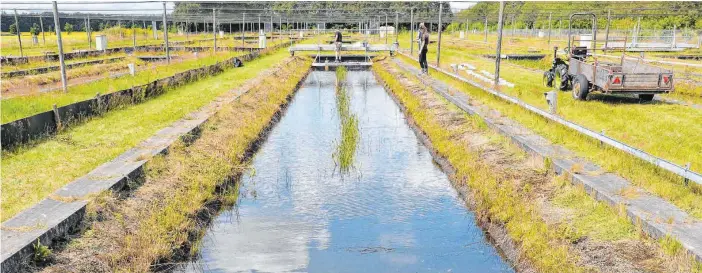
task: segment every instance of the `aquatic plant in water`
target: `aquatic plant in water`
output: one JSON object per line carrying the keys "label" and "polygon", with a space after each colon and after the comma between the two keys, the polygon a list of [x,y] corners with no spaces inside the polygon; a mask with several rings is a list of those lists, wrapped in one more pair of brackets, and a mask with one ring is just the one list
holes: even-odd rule
{"label": "aquatic plant in water", "polygon": [[336,94],[337,110],[340,118],[341,128],[341,138],[334,154],[335,161],[338,163],[342,172],[348,171],[353,164],[356,149],[359,137],[358,126],[358,119],[350,110],[350,98],[348,94],[344,83],[346,79],[347,72],[344,67],[339,67],[336,71]]}

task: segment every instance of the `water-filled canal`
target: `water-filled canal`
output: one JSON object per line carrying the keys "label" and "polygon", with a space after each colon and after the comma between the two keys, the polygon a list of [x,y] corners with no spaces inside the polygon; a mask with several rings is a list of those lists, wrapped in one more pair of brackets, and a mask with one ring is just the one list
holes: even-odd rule
{"label": "water-filled canal", "polygon": [[203,239],[198,261],[188,265],[186,271],[231,272],[512,272],[511,268],[488,242],[443,172],[434,164],[427,148],[422,145],[405,122],[403,113],[369,71],[349,71],[347,78],[352,113],[358,117],[359,139],[353,167],[349,173],[341,174],[333,156],[341,134],[334,88],[335,72],[315,71],[308,76],[284,115],[253,160],[253,171],[242,177],[238,205],[219,215]]}

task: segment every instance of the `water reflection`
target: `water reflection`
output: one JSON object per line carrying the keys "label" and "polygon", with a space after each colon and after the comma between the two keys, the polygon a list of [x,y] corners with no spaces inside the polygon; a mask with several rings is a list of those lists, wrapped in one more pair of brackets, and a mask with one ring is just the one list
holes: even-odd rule
{"label": "water reflection", "polygon": [[400,110],[368,71],[348,71],[351,111],[359,118],[360,140],[352,173],[341,176],[335,169],[335,162],[329,155],[333,153],[340,131],[334,91],[335,72],[316,71],[308,77],[284,116],[252,162],[256,173],[243,176],[237,208],[218,217],[204,239],[199,261],[188,265],[183,271],[233,272],[512,272],[510,268],[486,241],[479,228],[475,226],[473,214],[465,208],[444,173],[434,165],[430,154],[408,127]]}

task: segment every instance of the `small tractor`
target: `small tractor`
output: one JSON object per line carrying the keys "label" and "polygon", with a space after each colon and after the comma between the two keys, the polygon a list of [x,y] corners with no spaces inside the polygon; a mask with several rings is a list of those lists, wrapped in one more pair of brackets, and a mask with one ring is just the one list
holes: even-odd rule
{"label": "small tractor", "polygon": [[[607,94],[624,94],[637,95],[641,101],[651,101],[655,94],[668,93],[673,90],[673,75],[672,71],[645,63],[641,60],[626,58],[623,53],[619,63],[614,63],[598,60],[596,51],[608,49],[598,49],[596,37],[597,31],[597,24],[596,15],[592,13],[575,13],[570,15],[568,38],[568,46],[565,51],[568,55],[568,64],[557,56],[557,48],[554,49],[554,57],[551,69],[545,72],[543,76],[543,81],[546,86],[553,87],[554,81],[558,80],[558,88],[563,91],[571,89],[573,98],[580,100],[586,100],[588,94],[594,92],[601,92]],[[574,16],[592,16],[592,36],[583,36],[586,38],[575,39],[572,29],[573,20]],[[624,39],[623,52],[626,49],[626,39]],[[576,42],[581,43],[576,46]]]}

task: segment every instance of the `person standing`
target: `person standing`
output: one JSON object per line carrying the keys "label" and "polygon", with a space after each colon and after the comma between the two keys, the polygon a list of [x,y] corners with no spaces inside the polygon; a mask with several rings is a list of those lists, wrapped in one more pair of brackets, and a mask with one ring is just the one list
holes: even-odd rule
{"label": "person standing", "polygon": [[342,35],[340,31],[340,30],[337,29],[335,33],[335,37],[334,42],[335,46],[336,62],[340,62],[341,61],[340,57],[340,53],[342,42]]}
{"label": "person standing", "polygon": [[420,66],[422,70],[422,73],[428,74],[428,69],[427,56],[429,40],[429,32],[424,23],[421,23],[419,27],[419,60]]}

